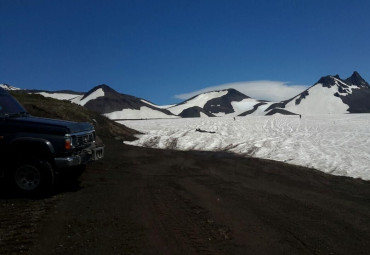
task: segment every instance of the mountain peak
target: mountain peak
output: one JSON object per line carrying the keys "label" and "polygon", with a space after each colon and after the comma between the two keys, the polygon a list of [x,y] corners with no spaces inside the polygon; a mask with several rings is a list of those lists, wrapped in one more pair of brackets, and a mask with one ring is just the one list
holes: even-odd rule
{"label": "mountain peak", "polygon": [[244,99],[246,98],[250,98],[250,97],[233,88],[229,88],[228,90],[227,88],[228,94],[228,96],[233,96],[234,98],[237,97]]}
{"label": "mountain peak", "polygon": [[369,86],[369,85],[360,75],[357,71],[354,71],[352,75],[344,81],[348,84],[351,85],[365,86]]}
{"label": "mountain peak", "polygon": [[109,90],[113,90],[111,87],[105,84],[103,84],[95,86],[92,90],[103,89],[104,91]]}
{"label": "mountain peak", "polygon": [[361,78],[362,79],[361,75],[356,71],[355,70],[351,76],[351,78]]}
{"label": "mountain peak", "polygon": [[339,75],[331,76],[333,75],[329,75],[321,77],[317,83],[323,84],[322,85],[323,87],[327,87],[329,88],[335,84],[335,82],[334,78],[335,78],[339,79]]}
{"label": "mountain peak", "polygon": [[116,92],[114,90],[107,85],[106,84],[102,84],[94,87],[85,94],[81,99],[81,101],[82,101],[87,98],[91,96],[89,95],[96,94],[99,89],[103,90],[97,93],[100,94],[101,92],[104,96],[107,92],[112,92],[112,91]]}
{"label": "mountain peak", "polygon": [[109,86],[105,84],[100,84],[102,85],[98,85],[94,87],[89,91],[86,93],[84,97],[86,97],[91,94],[100,89],[102,89],[104,93],[108,93],[119,94],[119,93]]}

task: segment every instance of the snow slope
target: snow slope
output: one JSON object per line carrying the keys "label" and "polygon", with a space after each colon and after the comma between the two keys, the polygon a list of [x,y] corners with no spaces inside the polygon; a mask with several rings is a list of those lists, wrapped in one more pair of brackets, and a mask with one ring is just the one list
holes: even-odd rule
{"label": "snow slope", "polygon": [[48,97],[60,100],[68,100],[79,105],[84,106],[88,101],[96,99],[100,97],[104,97],[104,93],[103,89],[100,88],[85,97],[82,95],[74,94],[70,93],[50,92],[38,92],[34,94],[39,94],[45,97]]}
{"label": "snow slope", "polygon": [[362,113],[370,113],[370,85],[361,77],[359,73],[355,71],[348,79],[342,79],[337,75],[330,75],[322,77],[320,79],[316,84],[291,99],[272,105],[271,108],[276,108],[274,110],[283,109],[293,113],[309,115],[322,114]]}
{"label": "snow slope", "polygon": [[100,97],[104,97],[105,94],[102,88],[99,88],[93,92],[85,97],[81,98],[78,102],[75,103],[79,104],[83,106],[87,103],[92,100],[94,100]]}
{"label": "snow slope", "polygon": [[[248,98],[238,102],[233,102],[231,103],[235,111],[234,113],[230,114],[230,116],[237,116],[247,111],[248,111],[252,110],[255,106],[261,103],[262,102],[255,99],[249,98]],[[260,106],[252,113],[249,115],[259,115],[261,116],[266,114],[265,110],[272,104],[274,103],[272,102],[266,102],[266,104]]]}
{"label": "snow slope", "polygon": [[150,102],[146,100],[142,99],[141,100],[142,102],[157,108],[161,109],[165,109],[175,106],[175,104],[167,105],[157,105]]}
{"label": "snow slope", "polygon": [[166,118],[179,118],[176,116],[172,115],[168,115],[164,113],[150,108],[145,106],[141,106],[139,110],[131,109],[124,109],[120,111],[117,111],[109,113],[103,114],[104,115],[110,119],[116,120],[119,119],[145,119]]}
{"label": "snow slope", "polygon": [[[342,101],[341,98],[334,96],[336,93],[340,94],[338,83],[342,81],[335,79],[336,84],[330,88],[326,87],[319,83],[309,89],[308,90],[309,96],[301,100],[300,104],[295,104],[295,101],[298,97],[288,103],[285,107],[286,110],[299,114],[335,114],[348,113],[349,106]],[[351,93],[356,87],[352,85],[348,93]],[[340,95],[348,95],[343,93]]]}
{"label": "snow slope", "polygon": [[[227,151],[244,155],[287,162],[293,164],[314,168],[327,173],[370,180],[370,114],[352,114],[350,115],[317,115],[305,116],[301,119],[297,116],[276,115],[272,116],[258,116],[236,117],[235,121],[231,117],[158,120],[134,121],[121,121],[124,125],[145,133],[136,141],[126,143],[134,145],[157,148],[166,148],[182,150],[194,150]],[[196,129],[212,132],[216,133],[197,132]]]}
{"label": "snow slope", "polygon": [[54,92],[38,92],[34,94],[39,94],[45,97],[54,98],[54,99],[63,100],[72,100],[82,96],[75,94],[64,93]]}

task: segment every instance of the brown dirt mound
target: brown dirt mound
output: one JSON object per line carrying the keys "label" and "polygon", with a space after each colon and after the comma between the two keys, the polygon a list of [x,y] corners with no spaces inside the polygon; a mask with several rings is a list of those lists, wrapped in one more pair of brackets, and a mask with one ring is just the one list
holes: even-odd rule
{"label": "brown dirt mound", "polygon": [[66,100],[59,100],[51,98],[47,98],[40,95],[32,94],[28,94],[24,92],[12,92],[12,94],[26,109],[31,115],[40,117],[60,119],[81,122],[91,122],[95,127],[98,135],[103,138],[106,137],[114,137],[129,141],[135,140],[134,135],[140,133],[135,130],[129,128],[123,125],[117,123],[97,113],[90,111],[79,105],[70,102]]}

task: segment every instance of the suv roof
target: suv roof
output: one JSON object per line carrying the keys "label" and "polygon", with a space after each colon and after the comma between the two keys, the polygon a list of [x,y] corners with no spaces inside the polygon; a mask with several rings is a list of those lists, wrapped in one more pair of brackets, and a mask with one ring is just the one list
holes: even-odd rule
{"label": "suv roof", "polygon": [[0,94],[10,94],[7,92],[8,91],[0,87]]}
{"label": "suv roof", "polygon": [[10,94],[7,90],[0,88],[0,116],[9,116],[9,114],[26,113],[26,111],[22,105]]}

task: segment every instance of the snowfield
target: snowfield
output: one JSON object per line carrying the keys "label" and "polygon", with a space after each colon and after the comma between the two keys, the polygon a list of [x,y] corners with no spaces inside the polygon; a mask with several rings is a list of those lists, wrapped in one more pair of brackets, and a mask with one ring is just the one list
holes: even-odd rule
{"label": "snowfield", "polygon": [[302,116],[302,120],[297,116],[276,115],[272,116],[253,116],[230,118],[232,117],[207,118],[122,121],[120,123],[144,133],[144,135],[138,136],[139,140],[132,142],[125,142],[128,144],[147,147],[186,150],[226,151],[248,156],[276,160],[317,169],[326,173],[370,180],[370,114],[339,114],[337,115],[320,115]]}
{"label": "snowfield", "polygon": [[164,113],[150,108],[145,106],[141,106],[143,107],[140,107],[140,110],[130,109],[124,109],[120,111],[116,111],[110,113],[102,114],[109,118],[113,120],[118,119],[136,119],[157,118],[179,118],[176,116],[172,115],[168,115]]}

